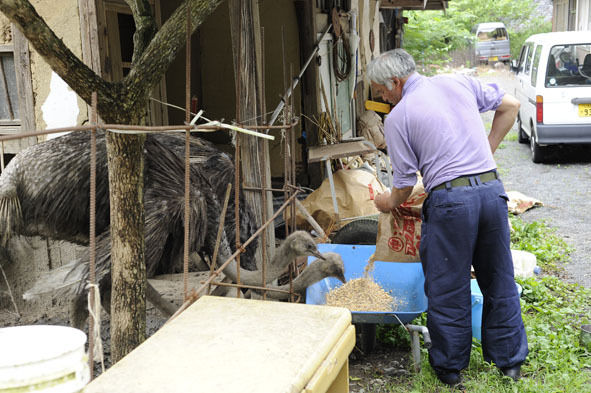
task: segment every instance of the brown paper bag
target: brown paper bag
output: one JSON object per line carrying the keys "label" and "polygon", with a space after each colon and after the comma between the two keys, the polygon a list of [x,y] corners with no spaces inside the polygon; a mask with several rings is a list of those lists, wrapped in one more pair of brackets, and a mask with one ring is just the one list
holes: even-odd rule
{"label": "brown paper bag", "polygon": [[427,195],[421,180],[419,179],[407,201],[398,209],[402,216],[396,217],[391,213],[380,213],[378,223],[378,231],[376,245],[376,251],[371,259],[374,261],[399,262],[416,262],[420,261],[419,251],[421,235],[421,226],[422,222],[421,217],[422,205]]}
{"label": "brown paper bag", "polygon": [[[337,203],[340,219],[361,216],[375,215],[379,213],[373,201],[375,195],[385,191],[386,187],[380,182],[374,174],[362,169],[353,169],[349,170],[338,170],[333,175]],[[328,231],[335,223],[335,215],[329,181],[325,179],[319,188],[310,194],[302,203],[305,208],[324,230]],[[296,221],[298,228],[307,230],[312,229],[299,210],[296,215]],[[286,209],[286,219],[289,219],[289,209]]]}

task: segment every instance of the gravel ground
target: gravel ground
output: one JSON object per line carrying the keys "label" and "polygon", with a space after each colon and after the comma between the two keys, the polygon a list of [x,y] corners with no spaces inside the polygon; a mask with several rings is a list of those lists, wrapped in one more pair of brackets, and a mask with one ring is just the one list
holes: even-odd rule
{"label": "gravel ground", "polygon": [[[556,234],[564,239],[574,250],[571,254],[571,261],[565,268],[564,279],[591,288],[591,222],[589,214],[591,191],[591,146],[587,145],[551,147],[547,162],[543,164],[534,164],[531,160],[529,144],[519,144],[516,137],[518,126],[514,126],[495,154],[499,172],[507,191],[517,191],[541,201],[545,206],[531,209],[522,214],[521,218],[527,222],[544,220],[548,226],[556,229]],[[495,70],[483,68],[479,70],[477,77],[484,81],[497,83],[509,93],[514,94],[516,81],[512,73],[505,70]],[[483,114],[483,120],[489,129],[492,118],[492,113]]]}

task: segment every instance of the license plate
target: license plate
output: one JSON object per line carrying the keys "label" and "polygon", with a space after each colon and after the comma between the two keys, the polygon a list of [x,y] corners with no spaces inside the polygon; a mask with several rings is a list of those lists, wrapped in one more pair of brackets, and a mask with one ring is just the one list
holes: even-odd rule
{"label": "license plate", "polygon": [[591,104],[578,104],[578,113],[580,117],[591,117]]}
{"label": "license plate", "polygon": [[498,61],[498,57],[496,56],[492,57],[491,58],[490,56],[489,61]]}

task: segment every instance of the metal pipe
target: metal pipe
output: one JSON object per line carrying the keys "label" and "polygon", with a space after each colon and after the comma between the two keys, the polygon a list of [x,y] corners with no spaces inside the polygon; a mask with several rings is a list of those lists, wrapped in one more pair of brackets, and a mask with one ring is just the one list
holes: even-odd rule
{"label": "metal pipe", "polygon": [[297,77],[293,80],[292,84],[288,89],[285,94],[281,99],[277,107],[273,113],[269,122],[269,125],[272,126],[278,117],[285,104],[287,99],[292,93],[293,89],[295,89],[301,78],[304,73],[314,57],[319,50],[320,44],[324,39],[329,32],[332,27],[332,24],[329,24],[327,28],[311,53],[308,58]]}
{"label": "metal pipe", "polygon": [[[184,300],[188,295],[188,277],[189,255],[189,219],[190,183],[190,127],[187,127],[185,134],[185,180],[184,201],[184,235],[183,270],[183,276]],[[186,106],[185,111],[185,120],[186,124],[190,124],[191,96],[190,92],[191,88],[191,33],[190,2],[187,2],[186,19],[186,62],[185,69],[186,77],[185,94],[186,92],[185,102]]]}
{"label": "metal pipe", "polygon": [[[79,126],[64,127],[41,130],[37,130],[15,134],[0,136],[0,142],[20,139],[30,137],[42,136],[56,133],[86,131],[89,131],[97,127],[93,125],[83,125]],[[97,128],[104,129],[109,129],[127,131],[163,132],[180,132],[179,130],[186,130],[187,125],[148,126],[115,124],[102,124]],[[299,123],[297,117],[293,123],[288,126],[281,125],[277,126],[249,126],[245,129],[255,130],[282,129],[293,127]],[[193,125],[190,130],[197,131],[216,131],[224,128],[224,127],[204,125]]]}
{"label": "metal pipe", "polygon": [[416,331],[422,334],[424,340],[424,344],[427,349],[431,348],[432,343],[431,341],[429,332],[427,327],[426,326],[407,324],[404,326],[406,327],[408,331]]}
{"label": "metal pipe", "polygon": [[[91,96],[91,109],[90,120],[93,127],[91,133],[90,175],[89,226],[89,279],[91,286],[96,284],[96,190],[96,155],[97,151],[96,144],[97,100],[97,93],[93,92]],[[89,320],[88,330],[89,334],[88,338],[89,346],[88,359],[90,371],[90,380],[94,379],[94,327],[95,323],[94,319],[94,315],[98,315],[96,310],[94,310],[95,300],[95,292],[91,287],[89,294],[90,299]]]}

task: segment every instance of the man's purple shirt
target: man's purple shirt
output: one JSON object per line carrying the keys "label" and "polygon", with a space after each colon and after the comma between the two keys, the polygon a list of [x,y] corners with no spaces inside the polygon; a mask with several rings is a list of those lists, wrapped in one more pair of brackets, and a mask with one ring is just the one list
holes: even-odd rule
{"label": "man's purple shirt", "polygon": [[484,84],[473,78],[461,75],[443,75],[428,78],[415,72],[409,77],[402,90],[402,99],[385,118],[384,133],[393,170],[393,185],[397,188],[412,186],[416,183],[416,172],[420,171],[426,191],[428,192],[435,186],[463,175],[482,173],[496,168],[480,113],[497,109],[506,93],[495,84]]}

